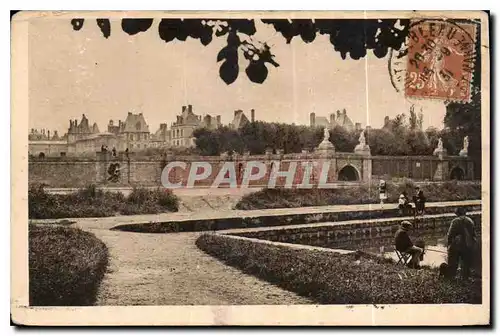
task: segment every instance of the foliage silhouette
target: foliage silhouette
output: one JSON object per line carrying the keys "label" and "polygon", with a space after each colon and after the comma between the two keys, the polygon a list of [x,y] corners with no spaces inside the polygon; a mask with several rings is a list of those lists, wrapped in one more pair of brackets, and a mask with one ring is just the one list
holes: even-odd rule
{"label": "foliage silhouette", "polygon": [[[217,54],[217,62],[221,62],[219,74],[222,80],[228,85],[234,83],[238,77],[240,70],[238,53],[242,51],[245,58],[248,62],[244,72],[252,82],[260,84],[266,80],[269,73],[266,62],[278,68],[279,64],[275,60],[268,43],[255,40],[252,36],[256,33],[255,20],[251,19],[167,19],[163,18],[158,25],[158,36],[167,43],[174,40],[185,41],[189,37],[199,40],[205,46],[211,43],[214,35],[218,37],[227,36],[227,45]],[[261,19],[263,23],[270,25],[285,38],[286,42],[290,43],[295,36],[300,36],[305,43],[312,43],[316,38],[318,34],[330,36],[330,42],[344,60],[348,55],[355,60],[365,57],[368,49],[373,50],[375,56],[381,58],[387,55],[389,48],[400,49],[408,33],[409,25],[409,19],[319,19],[315,20],[305,19]],[[153,18],[127,18],[122,20],[121,27],[124,32],[130,35],[135,35],[148,30],[153,26]],[[97,19],[97,24],[106,39],[111,35],[110,19]],[[72,19],[71,23],[75,31],[81,31],[85,19]]]}

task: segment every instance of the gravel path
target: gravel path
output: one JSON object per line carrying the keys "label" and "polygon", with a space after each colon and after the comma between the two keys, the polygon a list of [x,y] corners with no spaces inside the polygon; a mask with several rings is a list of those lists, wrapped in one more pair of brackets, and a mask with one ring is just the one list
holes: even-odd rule
{"label": "gravel path", "polygon": [[229,267],[198,249],[194,243],[200,233],[152,234],[133,233],[103,230],[90,230],[107,245],[110,252],[110,263],[107,274],[102,282],[97,305],[236,305],[275,304],[313,304],[307,299]]}

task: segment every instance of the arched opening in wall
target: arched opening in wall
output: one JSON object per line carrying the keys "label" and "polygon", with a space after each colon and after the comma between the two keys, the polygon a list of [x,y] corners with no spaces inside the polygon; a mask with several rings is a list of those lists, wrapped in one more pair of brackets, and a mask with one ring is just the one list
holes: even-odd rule
{"label": "arched opening in wall", "polygon": [[359,179],[359,174],[357,170],[351,165],[346,165],[339,171],[338,176],[338,180],[341,181],[358,181]]}
{"label": "arched opening in wall", "polygon": [[463,170],[459,167],[456,167],[451,170],[450,177],[451,180],[463,180],[465,175]]}
{"label": "arched opening in wall", "polygon": [[38,157],[42,159],[45,158],[45,153],[44,152],[40,152],[38,156]]}

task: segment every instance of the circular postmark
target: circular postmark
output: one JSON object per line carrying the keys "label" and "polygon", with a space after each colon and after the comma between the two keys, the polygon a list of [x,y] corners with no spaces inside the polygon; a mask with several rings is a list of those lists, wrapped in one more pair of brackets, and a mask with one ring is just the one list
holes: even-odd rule
{"label": "circular postmark", "polygon": [[469,102],[471,97],[471,85],[475,66],[476,54],[475,42],[476,38],[476,24],[471,22],[459,23],[445,20],[433,19],[415,20],[411,22],[405,43],[400,50],[391,50],[389,60],[389,70],[391,82],[396,91],[404,93],[405,97],[411,99],[438,99],[450,101]]}

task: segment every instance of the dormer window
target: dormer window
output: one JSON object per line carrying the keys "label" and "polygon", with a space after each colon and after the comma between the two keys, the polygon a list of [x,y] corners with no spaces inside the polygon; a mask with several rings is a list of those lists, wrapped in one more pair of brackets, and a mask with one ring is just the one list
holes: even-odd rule
{"label": "dormer window", "polygon": [[135,126],[136,126],[136,130],[139,130],[137,131],[141,130],[141,122],[137,122]]}

